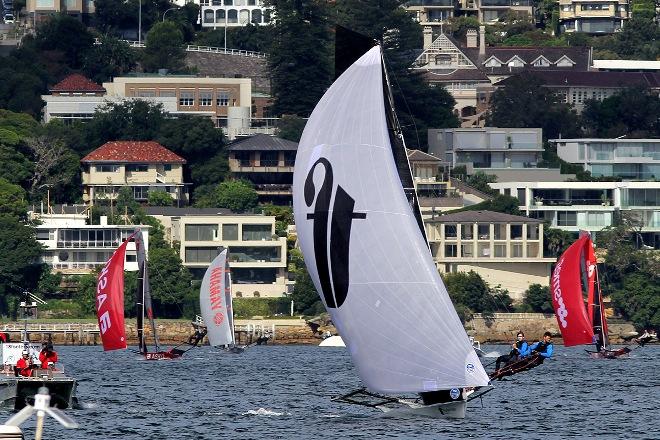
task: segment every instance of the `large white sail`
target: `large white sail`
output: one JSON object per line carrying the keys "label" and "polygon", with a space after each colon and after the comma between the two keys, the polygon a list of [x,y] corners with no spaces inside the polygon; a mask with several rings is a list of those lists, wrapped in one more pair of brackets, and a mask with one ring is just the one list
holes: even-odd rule
{"label": "large white sail", "polygon": [[206,324],[208,333],[207,334],[210,345],[215,346],[229,345],[233,343],[233,336],[231,326],[231,309],[228,311],[225,293],[226,287],[226,270],[227,250],[225,249],[212,261],[203,278],[200,290],[200,304],[201,314]]}
{"label": "large white sail", "polygon": [[346,344],[362,380],[373,392],[419,392],[470,386],[485,386],[490,381],[469,341],[440,277],[405,196],[392,154],[386,121],[380,47],[373,47],[338,78],[319,102],[306,125],[297,153],[293,186],[295,222],[300,243],[310,275]]}
{"label": "large white sail", "polygon": [[231,287],[232,283],[230,269],[227,263],[225,274],[225,301],[227,309],[227,317],[229,321],[229,327],[230,331],[231,339],[230,345],[235,345],[235,329],[233,311],[233,305],[232,292]]}

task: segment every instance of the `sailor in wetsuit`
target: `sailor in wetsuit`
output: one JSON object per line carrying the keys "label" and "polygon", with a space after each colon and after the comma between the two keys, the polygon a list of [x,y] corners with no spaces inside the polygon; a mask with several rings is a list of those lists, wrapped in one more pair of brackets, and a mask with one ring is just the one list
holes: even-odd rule
{"label": "sailor in wetsuit", "polygon": [[553,345],[551,341],[551,333],[546,331],[543,336],[542,341],[537,342],[529,347],[531,354],[535,356],[535,365],[539,365],[546,359],[551,357],[553,353]]}

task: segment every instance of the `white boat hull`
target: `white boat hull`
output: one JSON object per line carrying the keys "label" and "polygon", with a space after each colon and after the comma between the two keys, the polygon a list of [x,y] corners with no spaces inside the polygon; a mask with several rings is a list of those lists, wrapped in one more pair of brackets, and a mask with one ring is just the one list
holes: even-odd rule
{"label": "white boat hull", "polygon": [[429,405],[425,405],[414,402],[400,401],[406,405],[394,408],[377,407],[383,411],[382,416],[388,417],[415,416],[438,418],[454,418],[461,419],[465,418],[466,413],[467,401],[463,400],[452,402],[440,403]]}
{"label": "white boat hull", "polygon": [[345,344],[341,336],[335,335],[336,336],[331,336],[323,340],[319,345],[319,347],[345,347]]}

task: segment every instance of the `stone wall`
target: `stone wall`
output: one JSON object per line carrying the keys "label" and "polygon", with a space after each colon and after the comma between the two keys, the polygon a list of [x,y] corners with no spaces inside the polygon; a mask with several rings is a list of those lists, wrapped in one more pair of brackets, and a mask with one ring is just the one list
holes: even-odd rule
{"label": "stone wall", "polygon": [[270,74],[268,67],[267,59],[220,53],[199,52],[187,51],[185,61],[186,65],[197,69],[199,75],[213,77],[225,77],[229,78],[240,77],[252,79],[252,91],[270,94]]}

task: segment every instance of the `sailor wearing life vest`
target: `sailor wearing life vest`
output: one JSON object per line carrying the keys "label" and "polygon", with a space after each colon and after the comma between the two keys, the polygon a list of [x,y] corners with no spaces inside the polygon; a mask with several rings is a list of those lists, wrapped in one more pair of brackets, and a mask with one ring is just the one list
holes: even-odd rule
{"label": "sailor wearing life vest", "polygon": [[15,370],[15,374],[25,377],[30,377],[32,374],[32,370],[37,367],[32,363],[32,359],[28,350],[22,350],[22,358],[18,360]]}
{"label": "sailor wearing life vest", "polygon": [[503,355],[498,357],[496,361],[496,370],[500,370],[500,365],[503,361],[505,365],[519,360],[528,356],[530,352],[528,344],[522,331],[518,331],[516,340],[512,345],[512,349],[508,355]]}
{"label": "sailor wearing life vest", "polygon": [[538,363],[542,363],[546,359],[551,357],[553,353],[553,345],[551,341],[551,333],[546,331],[543,336],[542,341],[536,342],[530,346],[530,350],[532,354],[537,354],[538,359]]}
{"label": "sailor wearing life vest", "polygon": [[54,369],[54,363],[58,361],[58,357],[57,352],[54,351],[52,343],[44,343],[41,351],[39,355],[39,359],[41,363],[41,368],[46,369],[50,367]]}

